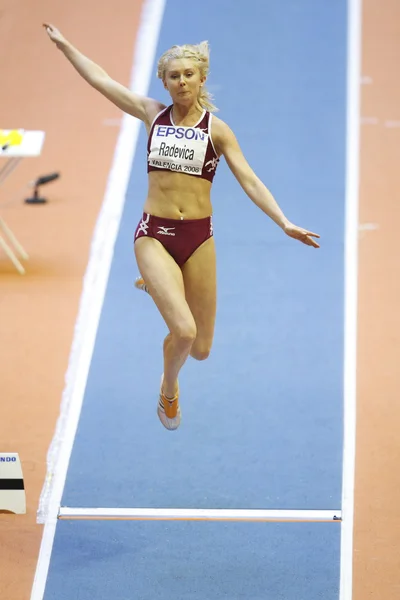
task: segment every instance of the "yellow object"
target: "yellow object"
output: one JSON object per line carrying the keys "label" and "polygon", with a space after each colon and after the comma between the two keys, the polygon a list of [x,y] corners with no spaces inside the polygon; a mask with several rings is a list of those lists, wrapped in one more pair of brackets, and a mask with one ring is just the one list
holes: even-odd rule
{"label": "yellow object", "polygon": [[23,139],[23,130],[0,130],[0,147],[9,146],[17,146],[21,144]]}

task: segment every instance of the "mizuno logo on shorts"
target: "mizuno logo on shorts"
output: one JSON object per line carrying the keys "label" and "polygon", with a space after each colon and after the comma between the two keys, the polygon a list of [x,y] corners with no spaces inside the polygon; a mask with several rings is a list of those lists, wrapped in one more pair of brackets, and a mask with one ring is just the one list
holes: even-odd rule
{"label": "mizuno logo on shorts", "polygon": [[158,226],[158,229],[157,234],[164,235],[175,236],[175,232],[170,231],[175,229],[175,227],[170,227]]}

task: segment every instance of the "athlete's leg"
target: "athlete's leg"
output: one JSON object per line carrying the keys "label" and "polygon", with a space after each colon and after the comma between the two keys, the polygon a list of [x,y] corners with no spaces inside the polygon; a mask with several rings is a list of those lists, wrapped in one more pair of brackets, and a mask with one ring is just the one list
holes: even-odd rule
{"label": "athlete's leg", "polygon": [[170,332],[164,342],[164,371],[163,392],[168,397],[174,397],[178,389],[178,375],[190,352],[193,343],[196,338],[196,324],[185,297],[185,292],[181,270],[159,241],[153,238],[143,236],[136,240],[134,247],[138,268],[147,285],[149,292],[166,323]]}
{"label": "athlete's leg", "polygon": [[196,338],[191,348],[191,356],[198,360],[203,360],[207,358],[211,349],[214,333],[216,310],[216,259],[214,238],[212,236],[202,244],[192,255],[182,267],[182,271],[185,289],[186,299],[196,324],[197,334]]}

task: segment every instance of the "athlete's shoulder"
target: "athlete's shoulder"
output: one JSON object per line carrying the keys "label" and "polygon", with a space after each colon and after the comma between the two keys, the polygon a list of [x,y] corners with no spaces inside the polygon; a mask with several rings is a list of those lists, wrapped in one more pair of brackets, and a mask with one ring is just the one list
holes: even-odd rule
{"label": "athlete's shoulder", "polygon": [[214,145],[218,148],[218,152],[223,154],[224,149],[228,143],[236,139],[232,130],[230,126],[224,121],[218,117],[213,114],[212,127],[212,134]]}
{"label": "athlete's shoulder", "polygon": [[226,135],[233,134],[233,132],[231,128],[225,121],[218,117],[213,114],[212,121],[213,133],[214,135],[214,132],[221,135]]}
{"label": "athlete's shoulder", "polygon": [[151,125],[157,116],[158,116],[169,108],[168,106],[156,100],[150,98],[146,98],[146,107],[147,121],[148,125]]}

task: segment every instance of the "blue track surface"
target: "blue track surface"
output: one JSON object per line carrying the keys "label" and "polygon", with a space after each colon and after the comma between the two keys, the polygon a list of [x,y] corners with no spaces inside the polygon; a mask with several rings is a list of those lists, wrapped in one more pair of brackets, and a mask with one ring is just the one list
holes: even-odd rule
{"label": "blue track surface", "polygon": [[[251,166],[272,191],[290,220],[321,234],[321,249],[316,251],[289,239],[249,201],[223,161],[219,166],[213,190],[214,227],[218,259],[218,309],[214,348],[207,362],[187,361],[180,378],[183,419],[181,429],[171,434],[163,429],[155,415],[162,363],[161,346],[166,329],[150,298],[132,287],[137,272],[132,249],[133,235],[146,194],[145,131],[142,127],[98,333],[82,413],[69,468],[62,504],[75,507],[290,508],[338,509],[341,504],[343,401],[343,315],[347,4],[344,0],[248,1],[245,6],[231,2],[204,0],[198,9],[183,11],[181,1],[168,1],[157,54],[173,44],[209,40],[212,50],[209,87],[215,94],[221,117],[232,127]],[[59,599],[194,598],[330,600],[338,598],[340,525],[105,523],[59,523],[45,600]],[[168,101],[159,81],[153,78],[149,95]]]}
{"label": "blue track surface", "polygon": [[338,596],[339,525],[276,524],[214,523],[99,523],[61,522],[59,525],[45,600],[153,600],[157,598],[168,600],[224,600],[336,600]]}

